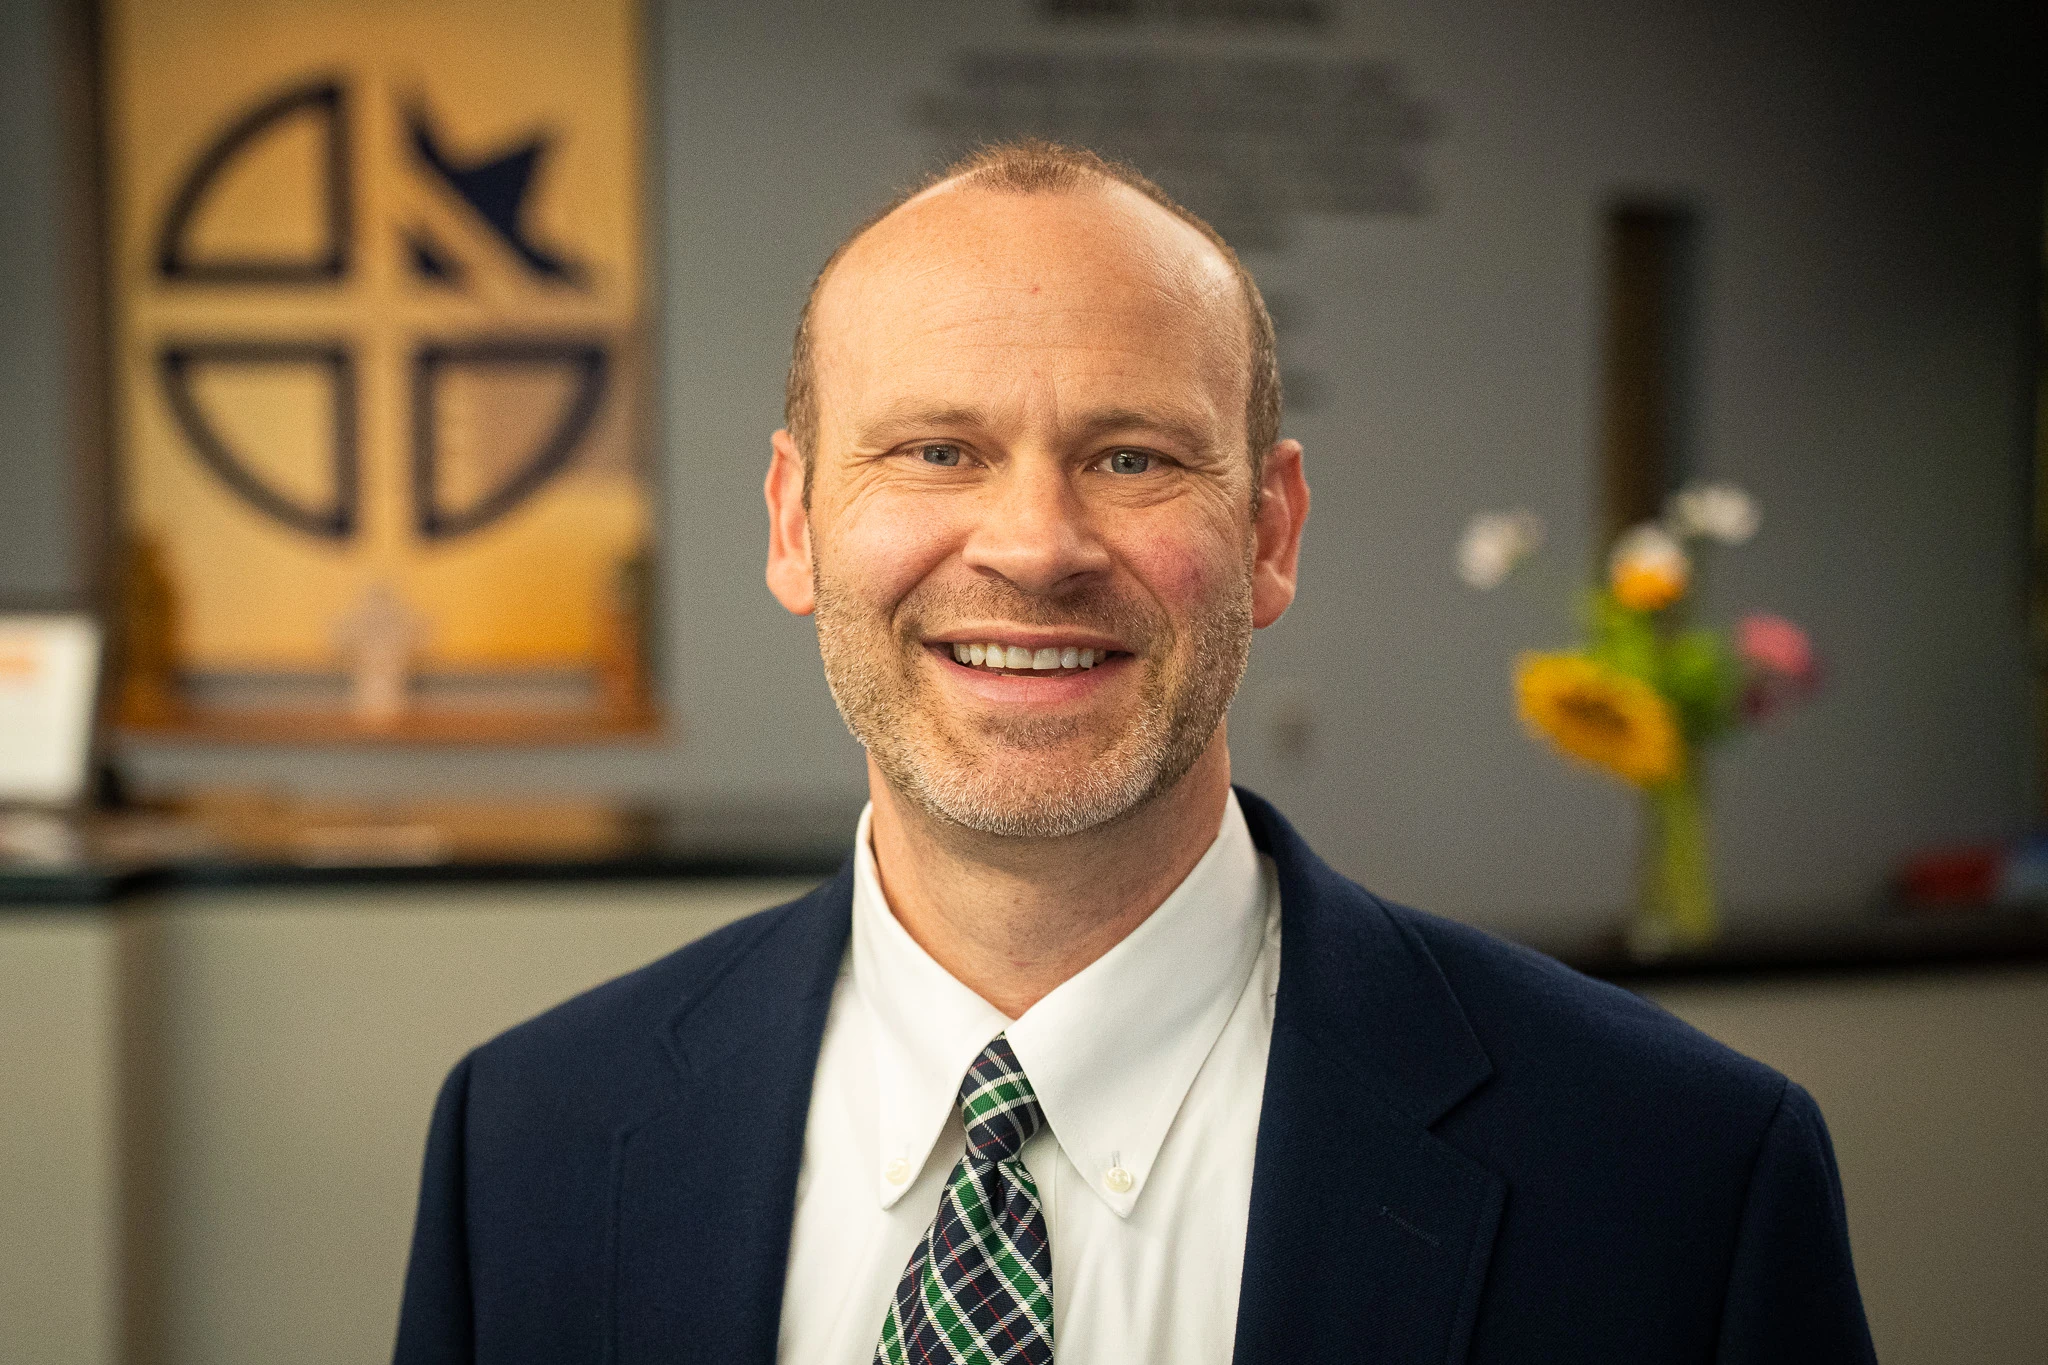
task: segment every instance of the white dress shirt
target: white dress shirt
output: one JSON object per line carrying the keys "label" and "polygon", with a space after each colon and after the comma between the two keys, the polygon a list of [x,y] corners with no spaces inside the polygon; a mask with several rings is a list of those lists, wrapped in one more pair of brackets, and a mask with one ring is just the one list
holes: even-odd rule
{"label": "white dress shirt", "polygon": [[928,1227],[966,1142],[956,1096],[967,1069],[991,1039],[1004,1032],[1038,1095],[1047,1123],[1021,1152],[1040,1192],[1051,1242],[1056,1361],[1061,1365],[1194,1365],[1231,1359],[1258,1125],[1279,973],[1279,899],[1274,868],[1255,848],[1233,793],[1214,844],[1165,902],[1124,940],[1013,1021],[954,979],[911,939],[889,910],[876,873],[867,811],[858,825],[851,939],[828,1013],[811,1096],[780,1324],[779,1359],[792,1365],[869,1365],[900,1277]]}

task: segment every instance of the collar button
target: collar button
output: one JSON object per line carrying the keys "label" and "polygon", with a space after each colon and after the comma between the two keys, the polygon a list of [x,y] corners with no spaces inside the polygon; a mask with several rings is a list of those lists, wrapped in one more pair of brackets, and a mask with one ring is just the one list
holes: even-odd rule
{"label": "collar button", "polygon": [[1110,1168],[1103,1176],[1104,1185],[1113,1193],[1122,1194],[1127,1192],[1132,1188],[1134,1180],[1131,1174],[1121,1164]]}
{"label": "collar button", "polygon": [[884,1170],[885,1179],[892,1185],[903,1185],[910,1176],[910,1164],[906,1159],[899,1157],[889,1161]]}

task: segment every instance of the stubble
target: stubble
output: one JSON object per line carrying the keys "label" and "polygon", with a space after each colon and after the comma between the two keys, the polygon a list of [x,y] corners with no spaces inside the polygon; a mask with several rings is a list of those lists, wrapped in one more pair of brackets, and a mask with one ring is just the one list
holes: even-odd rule
{"label": "stubble", "polygon": [[[1249,571],[1237,578],[1178,629],[1157,610],[1095,589],[1047,600],[993,584],[963,589],[918,589],[889,618],[837,588],[820,566],[814,573],[817,629],[826,678],[841,716],[895,791],[933,818],[982,833],[1024,839],[1063,838],[1119,820],[1174,786],[1204,753],[1235,692],[1247,664],[1252,627]],[[1140,678],[1122,713],[1114,717],[970,716],[950,712],[926,676],[925,623],[972,619],[1101,632],[1132,645]]]}

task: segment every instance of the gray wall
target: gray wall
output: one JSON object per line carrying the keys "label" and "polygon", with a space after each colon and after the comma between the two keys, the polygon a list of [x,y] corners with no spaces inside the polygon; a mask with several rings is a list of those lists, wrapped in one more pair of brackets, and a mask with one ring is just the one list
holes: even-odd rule
{"label": "gray wall", "polygon": [[[1239,777],[1278,799],[1333,861],[1387,894],[1506,928],[1606,913],[1626,900],[1634,817],[1626,794],[1558,763],[1523,739],[1511,717],[1507,668],[1516,649],[1570,642],[1569,592],[1589,555],[1598,376],[1601,211],[1618,193],[1675,195],[1703,214],[1692,456],[1700,473],[1740,481],[1764,500],[1763,535],[1714,567],[1712,604],[1778,609],[1811,626],[1830,670],[1823,699],[1768,733],[1734,742],[1714,767],[1721,875],[1732,905],[1849,904],[1870,899],[1904,850],[2020,828],[2032,809],[2023,624],[2025,412],[2042,193],[2037,70],[2020,67],[2011,36],[1972,32],[1951,6],[1929,19],[1798,15],[1762,1],[1711,7],[1576,0],[1552,5],[1352,3],[1319,34],[1261,39],[1226,30],[1044,29],[1024,3],[818,2],[671,6],[658,14],[651,66],[659,132],[655,236],[662,267],[668,698],[680,737],[659,747],[501,753],[235,752],[153,744],[129,755],[145,783],[232,779],[371,793],[490,788],[619,792],[686,800],[858,798],[863,770],[820,681],[809,623],[783,617],[762,588],[759,488],[795,311],[810,274],[839,235],[932,163],[933,143],[904,117],[913,96],[942,85],[960,48],[1121,48],[1149,36],[1174,48],[1347,54],[1395,60],[1439,120],[1425,157],[1434,210],[1422,217],[1301,216],[1288,246],[1247,256],[1266,289],[1298,302],[1282,358],[1319,376],[1322,401],[1290,415],[1316,491],[1299,605],[1261,640],[1232,724]],[[2,273],[0,592],[74,580],[63,539],[61,300],[52,287],[54,177],[48,33],[14,1],[0,34],[0,97],[7,111],[0,219],[26,248]],[[1530,504],[1553,524],[1549,577],[1477,597],[1453,579],[1450,546],[1473,509]],[[1306,757],[1282,753],[1284,720],[1313,721]]]}
{"label": "gray wall", "polygon": [[65,366],[66,329],[65,177],[60,17],[49,0],[0,0],[0,601],[62,601],[85,586],[76,543]]}

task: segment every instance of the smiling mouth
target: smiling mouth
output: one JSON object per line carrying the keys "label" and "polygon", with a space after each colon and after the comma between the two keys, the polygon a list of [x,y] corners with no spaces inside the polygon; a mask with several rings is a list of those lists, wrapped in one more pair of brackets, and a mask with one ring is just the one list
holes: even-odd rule
{"label": "smiling mouth", "polygon": [[1122,657],[1124,652],[1093,648],[1065,647],[1029,647],[996,643],[972,644],[954,642],[937,646],[949,651],[955,662],[976,671],[1007,674],[1058,675],[1089,670],[1115,657]]}

